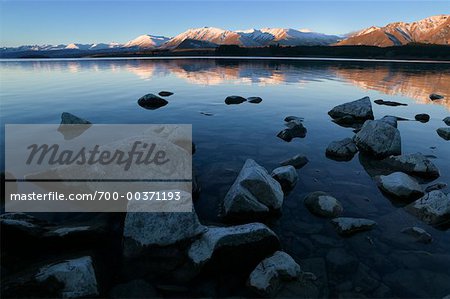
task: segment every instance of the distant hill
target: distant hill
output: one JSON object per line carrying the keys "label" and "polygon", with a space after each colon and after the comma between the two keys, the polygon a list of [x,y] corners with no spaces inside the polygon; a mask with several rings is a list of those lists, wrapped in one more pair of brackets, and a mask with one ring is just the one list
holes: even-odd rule
{"label": "distant hill", "polygon": [[405,45],[411,43],[435,44],[444,45],[450,45],[450,15],[438,15],[410,23],[399,22],[391,23],[383,27],[379,27],[373,26],[362,30],[337,43],[337,45],[364,45],[384,47]]}

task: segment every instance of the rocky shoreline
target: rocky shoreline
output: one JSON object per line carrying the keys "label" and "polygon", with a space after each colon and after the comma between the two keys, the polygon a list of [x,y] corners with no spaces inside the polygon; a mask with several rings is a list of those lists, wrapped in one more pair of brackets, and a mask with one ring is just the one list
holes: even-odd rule
{"label": "rocky shoreline", "polygon": [[[221,223],[202,223],[194,210],[190,213],[160,213],[150,214],[137,212],[102,214],[95,214],[90,221],[72,221],[66,224],[54,223],[23,213],[7,213],[0,216],[2,239],[2,294],[5,298],[18,297],[51,297],[74,298],[97,297],[122,298],[177,297],[303,297],[314,298],[335,296],[325,292],[322,284],[324,273],[309,270],[308,263],[288,254],[278,235],[270,227],[270,219],[280,219],[285,211],[284,198],[298,184],[299,170],[309,162],[301,153],[280,163],[279,167],[269,171],[253,159],[247,159],[223,200],[221,207]],[[420,153],[403,153],[401,135],[397,125],[399,118],[390,115],[375,120],[370,97],[364,98],[333,107],[328,113],[337,125],[354,128],[354,136],[331,142],[324,153],[328,158],[341,162],[350,161],[358,154],[361,163],[375,184],[388,199],[403,202],[403,209],[423,224],[446,230],[450,223],[450,195],[443,192],[447,185],[441,182],[433,183],[440,175],[440,171],[428,157]],[[302,200],[306,209],[321,222],[330,224],[337,236],[350,240],[364,235],[368,245],[373,244],[371,230],[383,230],[376,221],[351,214],[343,203],[331,193],[318,190],[306,195]],[[369,268],[356,260],[341,248],[329,250],[326,256],[327,265],[335,273],[356,270],[364,281],[349,282],[351,287],[342,284],[336,287],[340,297],[370,296],[379,297],[392,297],[396,294]],[[284,119],[286,128],[279,132],[277,137],[286,142],[307,136],[307,126],[303,117],[289,116]],[[425,245],[433,242],[433,236],[422,227],[398,227],[398,231],[413,242]],[[154,110],[170,104],[167,100],[149,93],[137,101],[144,109]],[[260,103],[262,98],[231,96],[225,99],[225,104]],[[91,123],[69,113],[63,113],[61,124]],[[450,127],[437,128],[437,134],[445,140],[450,140]],[[329,242],[328,236],[316,234],[318,242]],[[385,281],[395,281],[399,276],[386,276]],[[192,193],[201,194],[198,181]],[[160,96],[171,96],[173,92],[163,91]],[[448,116],[443,120],[448,127],[450,122]],[[430,95],[431,100],[439,99],[434,95]]]}

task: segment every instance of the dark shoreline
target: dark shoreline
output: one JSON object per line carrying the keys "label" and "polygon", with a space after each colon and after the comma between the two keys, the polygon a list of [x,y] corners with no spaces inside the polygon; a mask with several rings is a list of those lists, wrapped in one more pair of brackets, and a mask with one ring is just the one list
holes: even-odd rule
{"label": "dark shoreline", "polygon": [[245,48],[229,45],[231,46],[220,46],[214,49],[176,49],[171,51],[167,50],[136,50],[120,49],[105,51],[101,50],[95,51],[66,50],[44,51],[37,53],[31,51],[8,53],[0,53],[0,58],[29,59],[74,58],[121,58],[146,57],[150,58],[167,57],[167,58],[196,56],[201,57],[259,57],[288,58],[315,58],[338,59],[370,59],[393,60],[419,60],[442,61],[450,61],[450,46],[442,45],[412,45],[387,47],[365,46],[308,46],[286,47],[274,46],[258,48]]}

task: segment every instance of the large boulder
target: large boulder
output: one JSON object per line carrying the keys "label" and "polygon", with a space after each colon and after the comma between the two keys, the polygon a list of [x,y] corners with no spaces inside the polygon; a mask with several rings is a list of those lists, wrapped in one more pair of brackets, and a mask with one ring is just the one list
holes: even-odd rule
{"label": "large boulder", "polygon": [[188,251],[188,256],[193,263],[198,266],[202,265],[209,261],[213,256],[213,254],[222,248],[233,248],[239,251],[239,247],[258,243],[265,240],[269,240],[278,244],[278,238],[274,232],[265,225],[261,223],[251,223],[242,225],[226,227],[209,227],[208,229],[200,238],[193,242]]}
{"label": "large boulder", "polygon": [[335,228],[339,234],[345,236],[349,236],[359,232],[370,230],[376,225],[375,221],[369,219],[344,217],[340,217],[332,219],[332,223],[334,224]]}
{"label": "large boulder", "polygon": [[309,211],[314,214],[318,216],[331,218],[339,216],[343,212],[343,208],[340,202],[335,198],[324,192],[317,191],[309,194],[304,198],[304,202]]}
{"label": "large boulder", "polygon": [[450,140],[450,127],[441,127],[443,128],[439,128],[436,130],[438,135],[445,140]]}
{"label": "large boulder", "polygon": [[421,153],[415,153],[411,154],[408,154],[396,156],[391,156],[382,161],[390,168],[394,170],[404,172],[412,175],[421,177],[425,178],[434,179],[440,176],[439,170],[433,162]]}
{"label": "large boulder", "polygon": [[281,209],[284,195],[280,184],[273,178],[269,175],[266,169],[259,165],[253,159],[247,159],[237,178],[224,198],[223,207],[224,216],[236,214],[259,213],[268,212]]}
{"label": "large boulder", "polygon": [[334,141],[329,144],[326,150],[326,156],[334,160],[341,161],[350,161],[354,156],[357,152],[358,150],[355,144],[351,138],[345,138],[345,139],[338,141]]}
{"label": "large boulder", "polygon": [[127,257],[134,257],[139,254],[144,248],[154,246],[165,246],[174,244],[186,240],[191,239],[206,231],[205,227],[201,225],[194,210],[193,212],[164,212],[156,213],[134,212],[128,212],[125,219],[123,235],[124,237],[124,255]]}
{"label": "large boulder", "polygon": [[290,165],[286,165],[288,166],[282,166],[277,168],[272,171],[271,175],[274,179],[278,181],[284,190],[289,190],[293,188],[296,184],[298,179],[298,175],[296,170],[294,166]]}
{"label": "large boulder", "polygon": [[364,124],[360,131],[355,136],[354,141],[360,150],[378,158],[384,158],[393,155],[397,155],[401,154],[401,140],[400,133],[397,128],[394,127],[383,121],[377,120],[367,120]]}
{"label": "large boulder", "polygon": [[408,175],[402,172],[395,172],[389,175],[385,176],[382,175],[375,177],[379,188],[384,192],[391,196],[401,199],[406,200],[414,200],[420,197],[424,194],[422,188],[416,180]]}
{"label": "large boulder", "polygon": [[39,282],[43,283],[50,278],[52,278],[63,284],[63,287],[60,294],[62,298],[70,298],[93,297],[99,294],[96,277],[93,265],[92,259],[89,255],[75,259],[68,260],[61,262],[52,264],[42,267],[34,278]]}
{"label": "large boulder", "polygon": [[248,285],[260,295],[266,297],[273,297],[280,289],[284,281],[290,281],[299,279],[301,277],[302,273],[301,267],[295,262],[293,258],[286,253],[281,251],[277,251],[271,256],[261,261],[251,273],[248,280]]}
{"label": "large boulder", "polygon": [[363,122],[366,120],[374,119],[371,102],[369,97],[365,97],[358,100],[342,104],[335,107],[328,112],[329,115],[338,122],[342,121],[349,122]]}
{"label": "large boulder", "polygon": [[450,222],[450,199],[448,195],[439,190],[435,190],[430,192],[426,194],[421,198],[412,203],[406,207],[406,210],[413,214],[423,221],[429,224],[438,225],[444,224]]}
{"label": "large boulder", "polygon": [[160,97],[153,94],[147,94],[138,99],[138,105],[146,109],[153,110],[157,109],[164,106],[168,104],[168,101]]}
{"label": "large boulder", "polygon": [[398,118],[394,116],[387,115],[380,119],[380,120],[385,122],[396,128],[397,128],[397,126]]}

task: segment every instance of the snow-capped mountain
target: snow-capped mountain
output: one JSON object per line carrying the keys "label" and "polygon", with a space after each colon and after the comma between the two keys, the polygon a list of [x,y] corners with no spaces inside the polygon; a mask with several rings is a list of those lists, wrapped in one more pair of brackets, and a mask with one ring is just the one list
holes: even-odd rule
{"label": "snow-capped mountain", "polygon": [[123,47],[129,48],[129,47],[150,48],[156,48],[167,42],[169,38],[162,36],[147,35],[149,34],[145,35],[142,35],[124,44]]}
{"label": "snow-capped mountain", "polygon": [[399,22],[391,23],[383,27],[379,27],[373,26],[357,32],[351,35],[346,39],[338,43],[338,45],[368,45],[385,47],[388,46],[395,46],[404,45],[410,43],[424,43],[433,44],[450,45],[450,15],[440,15],[430,17],[411,23]]}
{"label": "snow-capped mountain", "polygon": [[200,28],[190,29],[176,36],[163,45],[164,48],[175,48],[187,39],[194,40],[205,41],[219,45],[237,45],[247,47],[256,47],[267,46],[273,44],[278,44],[287,46],[308,45],[328,45],[336,42],[340,39],[337,36],[321,34],[312,32],[303,32],[293,29],[275,28],[253,29],[247,30],[231,31],[213,27],[204,27]]}

